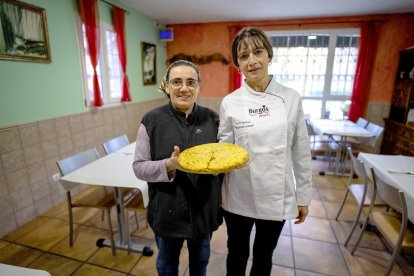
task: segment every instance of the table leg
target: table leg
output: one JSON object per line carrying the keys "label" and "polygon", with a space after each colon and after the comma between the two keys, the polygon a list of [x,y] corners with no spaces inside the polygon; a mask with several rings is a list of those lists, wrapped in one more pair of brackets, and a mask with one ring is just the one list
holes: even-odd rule
{"label": "table leg", "polygon": [[[320,170],[319,175],[329,175],[347,177],[350,175],[344,172],[345,168],[345,164],[346,160],[345,161],[346,156],[344,153],[344,146],[346,142],[346,137],[341,136],[341,140],[337,141],[332,136],[332,141],[337,143],[338,148],[337,149],[335,159],[333,163],[333,168],[331,165],[331,161],[329,161],[329,167],[328,171],[321,171]],[[342,167],[342,172],[340,172],[340,167]]]}
{"label": "table leg", "polygon": [[[130,236],[129,230],[126,224],[126,219],[124,205],[124,199],[121,187],[115,187],[115,194],[116,204],[117,216],[119,231],[119,240],[115,242],[115,248],[118,249],[127,250],[139,253],[143,253],[144,256],[153,256],[153,251],[150,247],[137,244],[133,244],[129,242],[129,234]],[[99,239],[96,244],[99,247],[111,247],[111,241],[104,239]]]}
{"label": "table leg", "polygon": [[[153,255],[153,251],[150,247],[137,244],[131,244],[129,248],[129,252],[130,251],[138,253],[142,253],[145,256],[151,256]],[[101,248],[104,247],[111,247],[111,244],[109,240],[101,238],[102,239],[97,240],[96,245]],[[128,245],[126,244],[121,244],[120,241],[115,241],[115,247],[116,249],[127,250],[128,252]]]}

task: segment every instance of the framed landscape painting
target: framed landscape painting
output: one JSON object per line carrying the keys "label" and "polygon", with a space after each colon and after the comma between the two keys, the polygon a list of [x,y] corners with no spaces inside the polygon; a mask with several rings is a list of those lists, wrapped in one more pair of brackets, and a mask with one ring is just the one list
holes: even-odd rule
{"label": "framed landscape painting", "polygon": [[50,62],[51,60],[48,36],[46,14],[45,9],[22,2],[11,0],[0,0],[0,59],[42,62]]}
{"label": "framed landscape painting", "polygon": [[142,42],[142,62],[143,80],[143,84],[146,85],[152,85],[156,84],[156,45],[144,42]]}

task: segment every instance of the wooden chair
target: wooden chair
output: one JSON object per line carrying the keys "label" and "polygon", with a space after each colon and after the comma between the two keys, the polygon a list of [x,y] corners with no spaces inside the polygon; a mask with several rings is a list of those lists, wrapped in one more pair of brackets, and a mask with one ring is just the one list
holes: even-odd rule
{"label": "wooden chair", "polygon": [[[110,214],[112,206],[115,206],[115,198],[114,191],[105,187],[95,187],[89,192],[82,196],[77,196],[72,199],[71,189],[66,189],[69,217],[69,225],[70,231],[69,244],[71,248],[74,244],[73,231],[73,208],[81,207],[88,208],[97,208],[106,211],[110,233],[110,237],[112,249],[112,254],[115,255],[114,237]],[[72,172],[100,158],[96,148],[93,148],[71,156],[57,162],[60,171],[63,176]]]}
{"label": "wooden chair", "polygon": [[386,182],[372,167],[371,171],[374,183],[377,189],[377,195],[391,208],[386,211],[382,211],[372,212],[376,194],[373,194],[370,207],[369,208],[369,215],[366,219],[359,236],[351,252],[353,255],[364,233],[369,220],[373,222],[378,230],[385,239],[388,244],[393,248],[392,255],[385,272],[384,275],[390,275],[390,274],[398,256],[403,248],[414,250],[414,231],[407,228],[408,220],[407,214],[408,214],[404,193]]}
{"label": "wooden chair", "polygon": [[[335,218],[337,221],[339,217],[347,199],[348,195],[351,194],[357,204],[358,210],[349,234],[344,244],[346,247],[350,240],[357,226],[364,207],[367,207],[371,205],[372,196],[376,191],[375,185],[372,185],[369,181],[363,163],[354,156],[350,147],[346,148],[351,161],[351,171],[348,180],[346,193],[345,194],[339,209]],[[374,206],[386,206],[385,202],[378,198],[374,202]],[[361,183],[352,183],[352,179],[354,178],[354,174],[364,181]]]}
{"label": "wooden chair", "polygon": [[[129,220],[128,211],[134,211],[137,227],[140,228],[139,219],[137,213],[141,211],[146,210],[143,203],[142,194],[140,190],[136,189],[123,189],[124,194],[131,194],[125,200],[125,209],[127,212],[127,217],[128,229],[130,229],[129,224]],[[103,143],[103,147],[106,153],[109,154],[119,149],[128,145],[129,141],[128,137],[124,134],[114,138]]]}

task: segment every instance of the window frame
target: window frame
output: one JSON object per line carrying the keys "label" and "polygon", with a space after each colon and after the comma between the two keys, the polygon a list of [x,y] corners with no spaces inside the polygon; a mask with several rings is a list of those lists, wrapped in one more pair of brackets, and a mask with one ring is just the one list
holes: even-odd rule
{"label": "window frame", "polygon": [[[108,54],[107,41],[106,31],[115,32],[113,25],[107,22],[103,21],[99,21],[100,31],[100,43],[99,56],[98,67],[99,65],[98,79],[101,91],[101,95],[104,105],[108,105],[119,104],[121,101],[122,92],[121,90],[118,97],[111,97],[110,92],[110,81],[108,61]],[[91,100],[89,95],[88,82],[86,55],[83,38],[83,32],[82,27],[83,23],[81,19],[80,15],[78,15],[78,41],[80,49],[80,56],[82,76],[82,86],[84,101],[86,107],[92,107]],[[119,68],[121,69],[120,63],[118,58]],[[120,72],[120,78],[122,78],[122,72]],[[121,83],[122,86],[122,79],[118,79]],[[104,71],[103,68],[108,68]]]}
{"label": "window frame", "polygon": [[[333,75],[335,52],[336,45],[338,36],[351,34],[360,36],[360,28],[344,28],[342,29],[313,29],[305,30],[275,31],[266,31],[267,36],[271,37],[275,35],[296,35],[303,34],[301,35],[309,34],[307,35],[318,34],[329,34],[329,42],[326,68],[325,77],[325,81],[323,90],[322,97],[316,96],[302,96],[302,100],[322,100],[321,113],[321,118],[325,117],[324,114],[326,114],[326,103],[332,101],[341,101],[345,102],[350,100],[352,95],[349,96],[345,95],[335,95],[331,94],[331,87],[332,83]],[[302,94],[302,91],[297,91]]]}

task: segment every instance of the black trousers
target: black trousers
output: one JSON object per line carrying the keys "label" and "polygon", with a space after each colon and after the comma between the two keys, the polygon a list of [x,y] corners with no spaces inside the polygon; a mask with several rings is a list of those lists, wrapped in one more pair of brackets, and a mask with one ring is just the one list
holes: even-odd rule
{"label": "black trousers", "polygon": [[284,225],[285,221],[276,221],[256,219],[237,215],[223,210],[227,228],[228,242],[227,240],[228,253],[226,265],[227,265],[227,276],[245,276],[247,263],[250,251],[250,236],[253,225],[255,225],[256,231],[253,246],[253,264],[250,272],[250,276],[263,276],[270,275],[272,267],[272,256]]}

